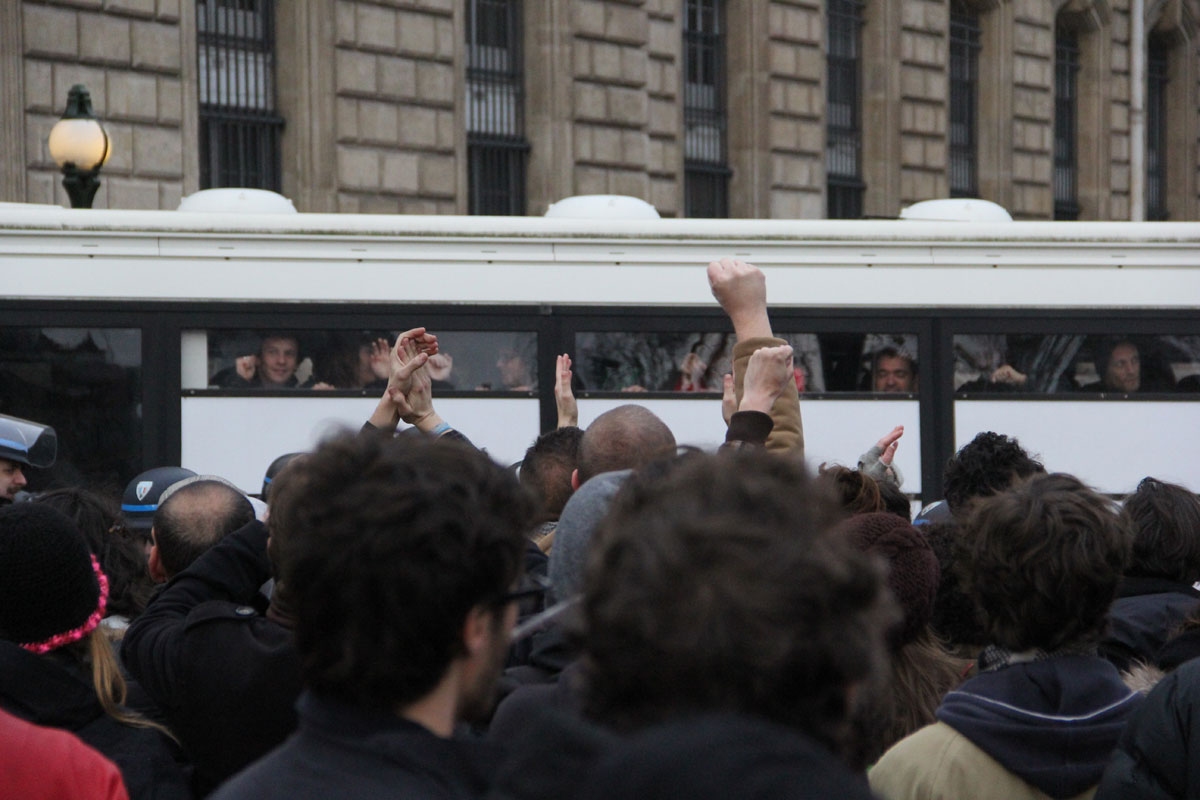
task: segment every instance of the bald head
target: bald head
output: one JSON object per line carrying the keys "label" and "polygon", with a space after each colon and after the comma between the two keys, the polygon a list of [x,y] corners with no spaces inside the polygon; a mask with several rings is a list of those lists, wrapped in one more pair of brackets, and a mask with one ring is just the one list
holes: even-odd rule
{"label": "bald head", "polygon": [[152,559],[160,563],[162,576],[169,578],[183,570],[221,539],[255,519],[253,507],[244,495],[226,483],[214,480],[200,480],[181,487],[172,493],[160,505],[155,514],[153,528],[156,553],[152,553]]}
{"label": "bald head", "polygon": [[647,408],[635,405],[622,405],[599,416],[587,428],[580,443],[577,481],[581,484],[596,475],[611,471],[636,468],[656,459],[673,453],[676,447],[675,438],[664,422]]}

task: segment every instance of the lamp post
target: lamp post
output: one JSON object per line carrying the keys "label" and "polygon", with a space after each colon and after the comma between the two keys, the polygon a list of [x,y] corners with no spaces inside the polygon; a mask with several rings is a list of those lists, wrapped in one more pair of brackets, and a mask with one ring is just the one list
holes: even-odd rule
{"label": "lamp post", "polygon": [[51,130],[48,141],[48,147],[51,155],[64,173],[63,185],[67,192],[73,208],[90,208],[100,184],[98,173],[110,154],[110,139],[93,112],[89,90],[81,84],[75,84],[69,91],[67,107],[62,117]]}

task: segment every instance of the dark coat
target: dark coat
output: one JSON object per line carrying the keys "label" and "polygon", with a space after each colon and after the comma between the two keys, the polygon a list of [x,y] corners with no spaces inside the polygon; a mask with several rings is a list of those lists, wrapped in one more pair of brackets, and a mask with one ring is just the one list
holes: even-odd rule
{"label": "dark coat", "polygon": [[1200,747],[1200,660],[1193,660],[1184,664],[1161,680],[1146,697],[1142,706],[1131,718],[1103,775],[1095,800],[1152,800],[1200,797],[1200,758],[1195,757]]}
{"label": "dark coat", "polygon": [[201,795],[280,744],[296,727],[294,704],[300,692],[299,662],[290,628],[257,612],[253,606],[260,586],[269,578],[265,527],[255,521],[220,542],[174,578],[130,627],[123,642],[122,659],[147,693],[164,709],[171,726],[195,765],[194,786]]}
{"label": "dark coat", "polygon": [[344,800],[423,800],[427,798],[466,800],[482,797],[492,780],[498,761],[497,754],[485,742],[442,739],[423,727],[386,711],[365,711],[305,691],[297,705],[300,720],[299,729],[287,742],[222,786],[213,797],[217,800],[321,800],[335,797]]}
{"label": "dark coat", "polygon": [[114,762],[120,770],[131,800],[185,800],[191,796],[185,775],[175,760],[169,740],[157,730],[126,725],[109,716],[99,702],[88,670],[65,654],[35,655],[10,642],[0,640],[0,706],[12,714],[34,724],[67,730]]}
{"label": "dark coat", "polygon": [[1127,576],[1121,582],[1117,598],[1110,609],[1108,630],[1100,646],[1100,654],[1121,670],[1127,670],[1136,661],[1153,664],[1157,654],[1181,622],[1200,602],[1200,593],[1190,585],[1165,579]]}

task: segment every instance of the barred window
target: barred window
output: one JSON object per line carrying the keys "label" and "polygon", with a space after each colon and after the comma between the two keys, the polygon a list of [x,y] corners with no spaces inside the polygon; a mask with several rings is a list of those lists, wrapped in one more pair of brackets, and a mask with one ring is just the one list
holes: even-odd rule
{"label": "barred window", "polygon": [[978,144],[977,121],[980,36],[981,32],[978,15],[961,2],[954,2],[951,9],[950,26],[950,163],[949,182],[951,197],[976,197],[978,192],[977,154]]}
{"label": "barred window", "polygon": [[684,58],[685,78],[684,95],[685,215],[689,217],[727,217],[729,213],[728,184],[730,171],[727,165],[725,87],[726,79],[723,10],[720,0],[686,0],[684,23]]}
{"label": "barred window", "polygon": [[1151,220],[1164,220],[1168,219],[1167,198],[1167,112],[1168,51],[1160,40],[1152,39],[1148,49],[1146,109],[1146,167],[1147,171],[1146,190],[1146,219]]}
{"label": "barred window", "polygon": [[524,135],[523,101],[522,26],[519,0],[467,0],[466,9],[467,64],[466,74],[468,151],[468,207],[471,214],[502,215],[521,215],[526,213],[526,169],[529,147]]}
{"label": "barred window", "polygon": [[827,189],[827,217],[832,218],[862,218],[865,185],[862,179],[861,160],[862,129],[861,118],[861,32],[863,3],[859,0],[827,0],[827,132],[826,155]]}
{"label": "barred window", "polygon": [[281,191],[280,137],[284,122],[276,107],[275,62],[275,0],[196,0],[199,101],[200,184],[202,188],[249,187]]}
{"label": "barred window", "polygon": [[1076,32],[1059,28],[1056,38],[1055,83],[1054,172],[1054,218],[1060,220],[1077,220],[1080,211],[1077,192],[1077,74],[1079,70],[1079,46]]}

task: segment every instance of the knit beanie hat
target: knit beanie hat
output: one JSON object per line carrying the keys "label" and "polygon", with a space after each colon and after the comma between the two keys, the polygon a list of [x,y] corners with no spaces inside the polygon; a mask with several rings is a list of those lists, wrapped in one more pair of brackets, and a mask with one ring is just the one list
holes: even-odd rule
{"label": "knit beanie hat", "polygon": [[882,557],[888,567],[887,582],[903,613],[902,622],[889,633],[889,643],[896,650],[914,639],[929,624],[940,577],[940,568],[935,554],[923,535],[913,526],[894,514],[886,512],[874,512],[854,516],[838,525],[838,529],[859,550]]}
{"label": "knit beanie hat", "polygon": [[44,653],[83,638],[100,624],[107,602],[108,582],[78,529],[66,515],[44,504],[22,503],[0,508],[0,637],[35,653]]}
{"label": "knit beanie hat", "polygon": [[548,574],[554,599],[560,601],[571,598],[582,590],[584,567],[593,535],[607,512],[615,495],[632,470],[627,469],[595,475],[580,486],[565,504],[555,531],[554,545],[549,555]]}

